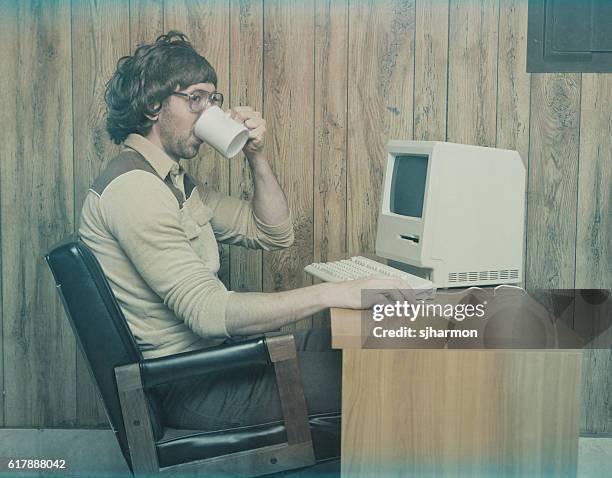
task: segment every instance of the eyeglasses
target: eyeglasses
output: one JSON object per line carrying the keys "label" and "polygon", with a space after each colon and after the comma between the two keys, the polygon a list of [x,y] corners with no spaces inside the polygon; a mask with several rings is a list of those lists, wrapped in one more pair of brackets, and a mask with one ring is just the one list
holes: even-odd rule
{"label": "eyeglasses", "polygon": [[205,91],[197,90],[192,93],[182,92],[174,92],[171,94],[187,98],[189,101],[189,108],[192,113],[201,113],[208,106],[215,106],[222,107],[224,99],[223,94],[216,92],[209,93]]}

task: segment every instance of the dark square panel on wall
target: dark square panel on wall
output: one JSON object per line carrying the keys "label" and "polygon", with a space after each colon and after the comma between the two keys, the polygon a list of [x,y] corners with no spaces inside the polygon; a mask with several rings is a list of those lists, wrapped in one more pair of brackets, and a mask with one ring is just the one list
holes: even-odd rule
{"label": "dark square panel on wall", "polygon": [[527,65],[527,72],[612,72],[612,0],[529,0],[529,11]]}

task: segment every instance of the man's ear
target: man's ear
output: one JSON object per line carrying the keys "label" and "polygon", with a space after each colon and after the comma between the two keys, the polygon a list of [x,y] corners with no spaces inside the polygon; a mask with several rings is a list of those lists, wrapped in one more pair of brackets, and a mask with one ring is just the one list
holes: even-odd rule
{"label": "man's ear", "polygon": [[160,103],[156,103],[151,109],[151,111],[155,111],[155,113],[145,113],[145,116],[149,119],[153,121],[157,121],[160,113],[161,111],[161,105]]}

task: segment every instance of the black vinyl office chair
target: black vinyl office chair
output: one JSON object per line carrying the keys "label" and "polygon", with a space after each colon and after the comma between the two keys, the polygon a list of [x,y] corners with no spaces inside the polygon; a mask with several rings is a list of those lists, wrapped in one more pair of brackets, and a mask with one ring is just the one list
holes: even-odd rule
{"label": "black vinyl office chair", "polygon": [[[133,337],[123,314],[94,254],[75,234],[68,239],[52,249],[45,257],[54,277],[59,293],[79,346],[85,357],[110,423],[128,465],[134,476],[159,474],[180,476],[201,475],[257,476],[314,465],[312,472],[321,464],[328,471],[330,462],[339,464],[340,414],[307,415],[306,407],[292,335],[264,337],[233,344],[151,359],[144,359]],[[217,431],[172,429],[163,425],[163,414],[155,386],[207,373],[255,364],[273,364],[280,395],[284,420],[279,422]]]}

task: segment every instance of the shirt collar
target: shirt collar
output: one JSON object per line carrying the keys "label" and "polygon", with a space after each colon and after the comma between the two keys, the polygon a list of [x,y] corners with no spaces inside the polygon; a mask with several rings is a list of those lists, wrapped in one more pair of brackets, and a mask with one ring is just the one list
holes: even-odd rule
{"label": "shirt collar", "polygon": [[128,135],[128,136],[124,142],[124,145],[140,153],[151,165],[162,179],[165,179],[167,175],[171,172],[178,174],[182,169],[178,163],[170,158],[164,151],[141,135],[133,133]]}

